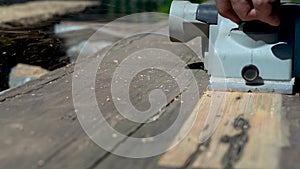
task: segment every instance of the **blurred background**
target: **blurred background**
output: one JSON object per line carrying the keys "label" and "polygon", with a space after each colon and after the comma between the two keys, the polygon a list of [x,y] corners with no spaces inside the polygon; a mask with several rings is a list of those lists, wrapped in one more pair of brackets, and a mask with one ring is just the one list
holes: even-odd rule
{"label": "blurred background", "polygon": [[[75,61],[82,47],[86,44],[89,37],[98,29],[107,23],[121,17],[135,13],[148,12],[157,12],[168,13],[172,0],[98,0],[99,4],[87,7],[83,10],[76,12],[69,12],[69,9],[62,6],[62,10],[58,11],[59,15],[54,14],[46,20],[39,20],[38,16],[34,17],[35,11],[44,10],[45,16],[48,16],[47,12],[47,8],[51,8],[52,3],[67,2],[74,4],[81,1],[68,0],[44,1],[43,2],[32,6],[37,0],[32,1],[28,0],[0,0],[0,91],[17,87],[27,82],[38,78],[46,73],[67,65]],[[113,43],[116,39],[112,32],[111,37],[112,41],[93,42],[95,46],[98,45],[100,49]],[[33,18],[25,20],[20,19],[20,14],[26,16],[32,14]],[[143,17],[143,20],[129,21],[132,22],[153,22]],[[38,22],[31,24],[26,23],[35,18]],[[1,19],[5,20],[10,15],[11,21],[2,22]],[[205,0],[192,0],[190,1],[200,3]],[[130,30],[134,31],[136,25],[131,25]],[[117,33],[118,31],[115,27],[114,31]]]}

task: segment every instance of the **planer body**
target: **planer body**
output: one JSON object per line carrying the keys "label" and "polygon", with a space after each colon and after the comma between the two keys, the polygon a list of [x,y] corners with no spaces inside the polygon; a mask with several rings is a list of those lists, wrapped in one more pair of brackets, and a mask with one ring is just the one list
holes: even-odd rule
{"label": "planer body", "polygon": [[278,27],[274,27],[259,21],[253,21],[237,24],[219,15],[216,8],[215,4],[195,4],[185,1],[173,1],[170,12],[170,36],[172,41],[185,42],[199,36],[203,37],[202,44],[202,48],[204,59],[204,66],[210,77],[209,87],[211,90],[230,91],[255,92],[271,92],[285,94],[294,94],[295,79],[300,78],[300,4],[295,4],[291,3],[281,4],[281,25]]}

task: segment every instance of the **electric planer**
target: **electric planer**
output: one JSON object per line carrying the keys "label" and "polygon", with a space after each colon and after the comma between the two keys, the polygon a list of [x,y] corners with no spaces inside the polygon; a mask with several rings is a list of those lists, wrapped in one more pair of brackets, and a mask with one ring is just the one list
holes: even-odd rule
{"label": "electric planer", "polygon": [[274,27],[259,21],[250,21],[237,24],[219,15],[215,4],[194,4],[187,1],[173,1],[170,11],[169,23],[170,37],[172,41],[186,42],[201,35],[202,39],[202,50],[204,58],[204,67],[210,76],[209,89],[213,90],[228,91],[257,92],[271,92],[285,94],[294,94],[295,79],[300,78],[300,4],[292,3],[283,3],[280,8],[281,26]]}

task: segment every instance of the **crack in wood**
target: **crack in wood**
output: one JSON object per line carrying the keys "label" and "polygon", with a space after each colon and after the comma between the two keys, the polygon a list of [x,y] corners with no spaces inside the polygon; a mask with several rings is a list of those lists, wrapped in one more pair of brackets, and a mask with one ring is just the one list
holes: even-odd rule
{"label": "crack in wood", "polygon": [[[91,165],[88,167],[86,168],[88,169],[92,169],[96,168],[100,163],[101,165],[101,162],[108,158],[112,153],[111,152],[115,151],[122,143],[126,142],[127,138],[126,138],[122,140],[115,145],[111,150],[112,151],[110,151],[106,153],[98,159]],[[129,137],[131,136],[145,125],[147,123],[142,123],[139,125],[130,132],[127,136]]]}
{"label": "crack in wood", "polygon": [[70,139],[70,141],[69,141],[65,144],[61,146],[61,147],[51,154],[43,161],[44,165],[51,161],[53,158],[62,152],[70,146],[75,142],[76,142],[76,139],[77,141],[79,137],[75,137],[75,138]]}
{"label": "crack in wood", "polygon": [[[139,125],[130,132],[129,133],[127,136],[129,137],[133,135],[139,130],[146,125],[149,120],[158,115],[162,116],[161,115],[165,112],[160,112],[163,111],[165,111],[165,108],[169,106],[173,103],[174,103],[177,98],[180,97],[185,90],[182,92],[181,92],[177,95],[169,102],[162,108],[160,109],[161,111],[160,111],[156,114],[145,121],[145,123],[140,123],[140,125]],[[127,138],[125,138],[116,144],[111,150],[111,151],[106,153],[98,159],[92,164],[88,167],[86,168],[89,169],[93,169],[97,167],[99,165],[112,154],[111,152],[115,151],[122,143],[126,142]],[[206,143],[204,143],[198,146],[202,147]]]}

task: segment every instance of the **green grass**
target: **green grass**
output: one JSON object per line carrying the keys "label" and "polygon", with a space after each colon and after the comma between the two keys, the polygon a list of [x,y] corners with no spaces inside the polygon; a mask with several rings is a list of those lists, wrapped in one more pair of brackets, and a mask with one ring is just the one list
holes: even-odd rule
{"label": "green grass", "polygon": [[[169,13],[170,7],[173,0],[168,0],[166,3],[159,7],[158,11],[161,12],[165,13]],[[202,3],[206,1],[207,0],[189,0],[190,2],[195,3]]]}
{"label": "green grass", "polygon": [[[99,0],[102,5],[101,4],[102,8],[101,14],[105,14],[110,15],[119,14],[123,15],[125,14],[129,14],[141,12],[158,12],[169,13],[170,5],[171,7],[172,0],[155,0],[157,1],[151,0]],[[190,2],[195,3],[201,3],[207,0],[190,0]]]}

